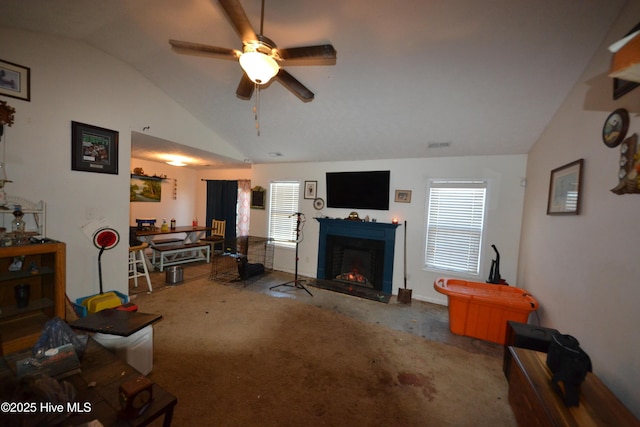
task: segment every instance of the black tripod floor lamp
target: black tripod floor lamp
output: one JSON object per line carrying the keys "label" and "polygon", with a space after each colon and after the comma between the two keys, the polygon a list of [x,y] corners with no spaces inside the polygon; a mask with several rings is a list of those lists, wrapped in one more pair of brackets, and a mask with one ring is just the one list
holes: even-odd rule
{"label": "black tripod floor lamp", "polygon": [[270,287],[272,289],[283,286],[287,286],[305,290],[309,295],[314,296],[303,284],[304,280],[298,280],[298,260],[299,262],[298,249],[300,240],[301,230],[301,218],[304,214],[298,212],[293,214],[297,216],[296,223],[295,265],[294,280],[283,283]]}

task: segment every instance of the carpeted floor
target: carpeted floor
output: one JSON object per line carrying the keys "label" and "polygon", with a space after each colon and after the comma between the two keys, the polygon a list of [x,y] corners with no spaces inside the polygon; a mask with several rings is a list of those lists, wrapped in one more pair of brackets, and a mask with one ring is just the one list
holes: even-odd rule
{"label": "carpeted floor", "polygon": [[248,290],[241,285],[231,286],[208,280],[208,274],[185,272],[185,282],[178,286],[155,286],[152,294],[141,292],[133,299],[142,312],[162,313],[163,319],[154,326],[154,367],[150,377],[176,395],[178,399],[174,421],[175,426],[209,425],[222,426],[343,426],[514,426],[515,420],[507,400],[507,384],[502,371],[502,359],[496,355],[473,352],[367,322],[289,298],[279,298]]}

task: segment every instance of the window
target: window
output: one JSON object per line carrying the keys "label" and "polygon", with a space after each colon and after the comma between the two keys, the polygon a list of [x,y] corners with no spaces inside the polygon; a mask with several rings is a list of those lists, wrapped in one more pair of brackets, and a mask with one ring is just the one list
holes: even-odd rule
{"label": "window", "polygon": [[293,214],[299,211],[299,193],[300,183],[291,181],[271,182],[270,189],[269,218],[269,238],[272,238],[278,244],[289,246],[294,246],[296,239],[296,224],[297,218]]}
{"label": "window", "polygon": [[487,181],[468,181],[432,180],[429,185],[427,197],[427,207],[425,267],[431,269],[475,275],[479,275],[480,253],[484,221]]}

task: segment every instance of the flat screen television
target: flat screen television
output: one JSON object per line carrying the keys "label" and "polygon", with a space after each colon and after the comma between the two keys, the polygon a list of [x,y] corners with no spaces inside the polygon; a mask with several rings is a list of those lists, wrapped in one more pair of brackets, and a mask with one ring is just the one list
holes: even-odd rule
{"label": "flat screen television", "polygon": [[334,208],[389,210],[390,171],[364,171],[360,172],[326,172],[326,196],[327,207]]}

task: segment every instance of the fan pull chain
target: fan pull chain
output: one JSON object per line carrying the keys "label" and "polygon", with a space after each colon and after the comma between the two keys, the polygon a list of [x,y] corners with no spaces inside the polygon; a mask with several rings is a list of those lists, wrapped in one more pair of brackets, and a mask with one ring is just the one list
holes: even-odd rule
{"label": "fan pull chain", "polygon": [[260,87],[256,82],[255,86],[256,92],[256,97],[255,104],[253,109],[255,122],[256,132],[257,130],[257,136],[260,136],[260,125],[259,121],[260,93]]}

